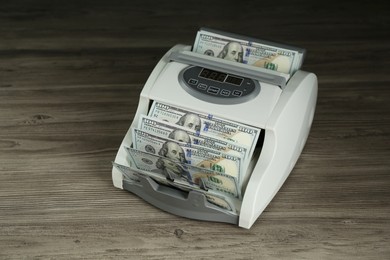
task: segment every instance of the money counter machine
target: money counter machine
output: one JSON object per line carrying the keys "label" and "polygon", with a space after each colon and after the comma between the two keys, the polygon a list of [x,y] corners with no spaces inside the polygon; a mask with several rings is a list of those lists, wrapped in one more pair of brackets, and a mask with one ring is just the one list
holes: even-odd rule
{"label": "money counter machine", "polygon": [[[176,45],[163,56],[150,75],[141,93],[137,110],[130,128],[123,141],[113,164],[112,177],[114,186],[132,192],[154,206],[170,213],[193,219],[230,223],[249,229],[273,198],[291,172],[301,153],[308,136],[314,114],[317,96],[317,78],[313,73],[297,70],[291,74],[230,61],[194,52],[192,46]],[[184,191],[157,181],[146,174],[132,169],[125,173],[118,165],[129,167],[128,154],[125,147],[132,147],[132,129],[138,126],[141,116],[148,115],[153,102],[158,102],[198,113],[222,118],[259,129],[260,133],[248,163],[240,189],[241,194],[240,199],[228,200],[229,207],[219,206],[207,197],[207,193],[196,190]]]}

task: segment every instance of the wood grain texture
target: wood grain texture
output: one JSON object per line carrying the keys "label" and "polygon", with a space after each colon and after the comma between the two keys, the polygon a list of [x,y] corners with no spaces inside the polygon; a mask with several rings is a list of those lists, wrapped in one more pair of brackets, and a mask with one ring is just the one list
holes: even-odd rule
{"label": "wood grain texture", "polygon": [[[202,3],[198,1],[46,1],[2,1],[0,8],[0,259],[182,259],[191,259],[390,259],[390,91],[389,18],[386,1],[370,1],[361,4],[335,1],[242,1],[238,2],[212,1]],[[143,84],[159,59],[170,47],[177,43],[192,44],[197,30],[202,26],[225,30],[250,36],[298,45],[308,50],[303,69],[316,73],[319,79],[319,95],[312,129],[306,146],[294,170],[274,199],[249,231],[227,224],[190,220],[169,214],[153,207],[131,193],[113,188],[111,180],[111,162],[133,118]]]}

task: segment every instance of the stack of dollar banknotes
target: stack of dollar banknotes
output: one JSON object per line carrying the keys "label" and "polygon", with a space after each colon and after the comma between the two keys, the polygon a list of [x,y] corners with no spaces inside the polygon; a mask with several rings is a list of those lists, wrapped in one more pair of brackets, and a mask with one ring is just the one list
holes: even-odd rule
{"label": "stack of dollar banknotes", "polygon": [[223,34],[218,31],[205,29],[198,31],[193,48],[194,52],[216,57],[249,65],[279,72],[292,76],[302,65],[304,59],[305,53],[304,49],[293,46],[266,41],[259,40],[227,33]]}
{"label": "stack of dollar banknotes", "polygon": [[[196,191],[204,194],[208,202],[236,215],[243,197],[242,191],[250,176],[248,169],[249,164],[255,150],[261,129],[204,113],[188,110],[169,104],[154,101],[147,115],[140,115],[136,128],[132,128],[132,145],[126,148],[129,166],[112,163],[123,175],[126,181],[137,183],[137,175],[146,176],[161,184],[185,191]],[[193,48],[194,52],[274,70],[290,75],[301,67],[302,55],[299,51],[286,49],[259,42],[253,42],[208,30],[199,30]]]}

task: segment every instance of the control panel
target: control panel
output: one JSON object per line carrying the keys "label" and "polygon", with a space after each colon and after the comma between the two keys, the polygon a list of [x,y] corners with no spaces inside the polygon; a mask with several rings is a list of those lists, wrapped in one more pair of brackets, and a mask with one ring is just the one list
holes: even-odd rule
{"label": "control panel", "polygon": [[191,66],[184,69],[179,75],[179,82],[185,90],[194,96],[205,101],[223,104],[241,103],[253,98],[260,92],[260,86],[259,82],[251,79],[203,67],[195,66]]}

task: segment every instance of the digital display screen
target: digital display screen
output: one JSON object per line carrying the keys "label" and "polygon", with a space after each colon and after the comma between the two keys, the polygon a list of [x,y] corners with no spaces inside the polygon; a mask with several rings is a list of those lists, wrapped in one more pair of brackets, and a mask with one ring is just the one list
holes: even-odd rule
{"label": "digital display screen", "polygon": [[229,75],[226,79],[225,82],[236,85],[240,86],[241,85],[243,80],[242,78],[234,77]]}
{"label": "digital display screen", "polygon": [[229,75],[228,74],[204,68],[203,68],[199,75],[199,77],[216,81],[220,82],[224,82],[235,85],[240,86],[242,83],[243,82],[243,78],[240,78]]}
{"label": "digital display screen", "polygon": [[216,71],[204,68],[203,68],[199,75],[199,77],[200,77],[204,78],[221,82],[225,82],[224,81],[227,75],[226,73],[223,73]]}

